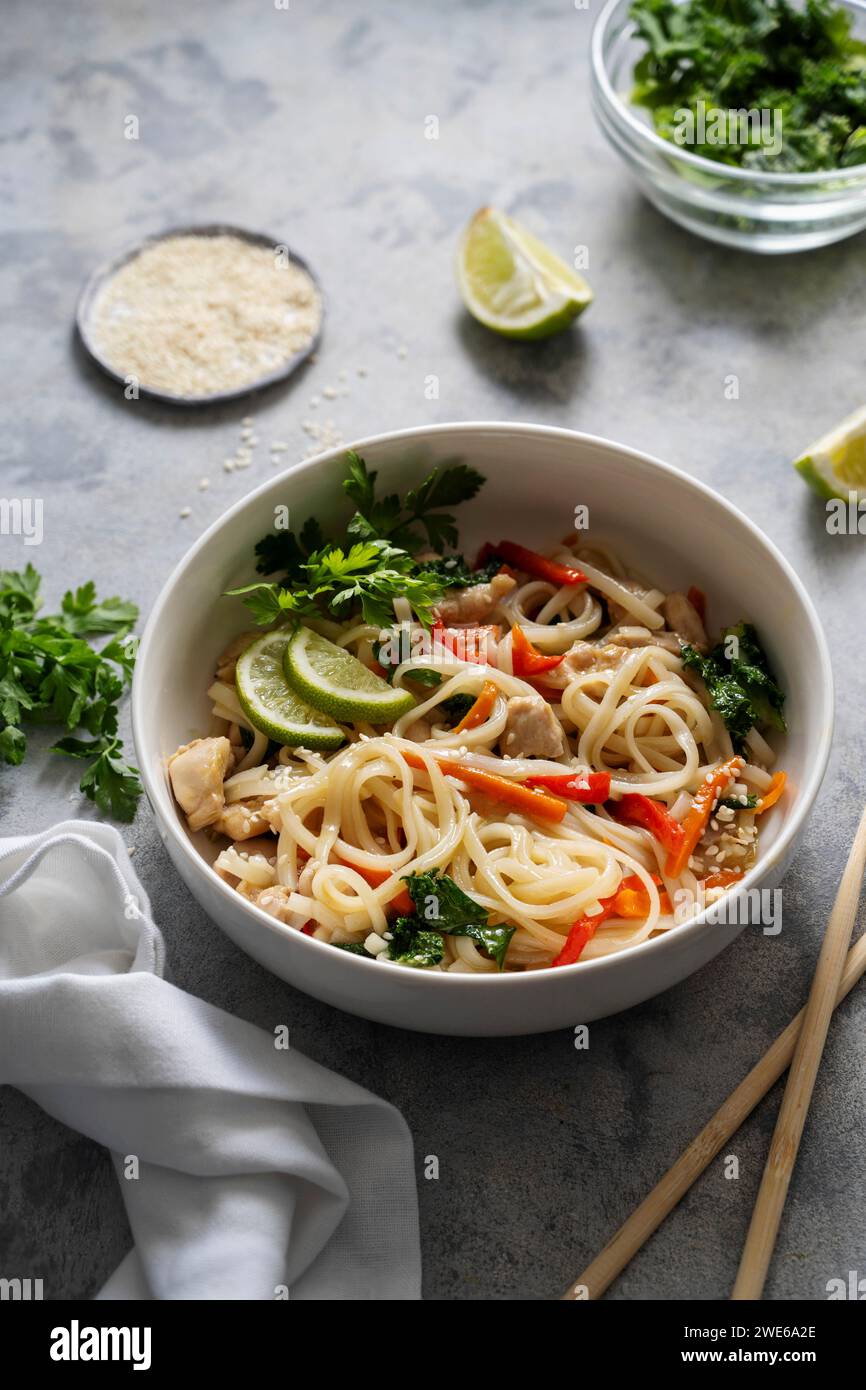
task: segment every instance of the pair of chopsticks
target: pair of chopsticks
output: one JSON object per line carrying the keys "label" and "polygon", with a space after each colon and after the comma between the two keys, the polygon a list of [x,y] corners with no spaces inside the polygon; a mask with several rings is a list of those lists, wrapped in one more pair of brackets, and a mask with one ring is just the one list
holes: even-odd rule
{"label": "pair of chopsticks", "polygon": [[866,813],[864,809],[830,916],[807,1003],[669,1170],[588,1267],[560,1298],[573,1301],[599,1298],[675,1206],[787,1068],[791,1069],[732,1295],[736,1301],[761,1297],[832,1014],[866,970],[866,931],[849,951],[866,861]]}

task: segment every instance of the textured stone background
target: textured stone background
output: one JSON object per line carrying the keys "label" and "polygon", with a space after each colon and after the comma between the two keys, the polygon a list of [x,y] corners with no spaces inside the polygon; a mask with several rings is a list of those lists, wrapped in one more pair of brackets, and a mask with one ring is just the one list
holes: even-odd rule
{"label": "textured stone background", "polygon": [[[145,614],[169,571],[199,532],[270,470],[266,443],[281,437],[300,455],[310,397],[348,371],[350,395],[318,407],[350,439],[383,429],[451,418],[521,419],[578,427],[645,448],[700,476],[745,510],[791,557],[827,624],[839,690],[835,753],[801,858],[785,883],[785,931],[773,940],[752,931],[690,981],[626,1015],[593,1025],[590,1052],[576,1053],[569,1033],[494,1042],[406,1035],[340,1014],[268,976],[207,921],[170,866],[145,808],[128,832],[180,985],[266,1027],[289,1019],[297,1046],[401,1106],[422,1156],[439,1155],[441,1180],[420,1182],[426,1297],[440,1299],[550,1298],[578,1273],[800,1005],[863,794],[862,538],[828,538],[821,509],[785,462],[863,398],[863,237],[804,257],[756,259],[692,239],[642,201],[592,125],[586,51],[599,0],[581,12],[568,3],[345,3],[293,0],[287,13],[268,4],[82,0],[73,5],[6,0],[2,65],[2,299],[9,312],[1,353],[3,494],[44,496],[46,535],[40,551],[0,538],[4,566],[35,558],[53,602],[68,584],[93,576],[102,590],[134,596]],[[317,267],[331,310],[320,359],[289,387],[235,408],[195,414],[128,402],[74,350],[70,326],[82,278],[109,254],[142,235],[189,219],[238,221],[288,241]],[[0,1272],[45,1278],[46,1297],[85,1297],[100,1285],[129,1245],[123,1208],[106,1154],[7,1089],[0,1097]],[[827,1279],[866,1267],[866,1103],[863,1084],[864,986],[834,1022],[767,1289],[770,1298],[824,1298]],[[455,237],[471,211],[488,200],[525,219],[563,253],[586,243],[597,301],[576,331],[535,348],[499,342],[464,316],[451,281]],[[723,1298],[730,1290],[778,1103],[776,1092],[735,1138],[742,1178],[726,1182],[720,1158],[610,1292],[619,1299]],[[36,742],[23,769],[0,771],[3,828],[37,830],[80,810],[70,770],[42,756]],[[251,408],[262,440],[254,469],[229,475],[221,469]],[[140,118],[139,142],[122,138],[127,114]],[[440,376],[440,400],[425,400],[424,376]],[[724,399],[727,374],[740,376],[740,400]],[[424,118],[439,117],[439,140],[424,139]]]}

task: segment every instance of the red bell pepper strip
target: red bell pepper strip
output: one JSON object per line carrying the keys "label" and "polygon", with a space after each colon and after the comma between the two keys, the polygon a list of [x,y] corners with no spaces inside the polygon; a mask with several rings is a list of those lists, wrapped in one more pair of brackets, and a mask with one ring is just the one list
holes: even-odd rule
{"label": "red bell pepper strip", "polygon": [[602,910],[596,915],[582,917],[575,922],[570,929],[563,948],[550,964],[554,967],[576,963],[585,947],[595,934],[598,926],[610,914],[613,908],[602,906]]}
{"label": "red bell pepper strip", "polygon": [[526,779],[526,785],[542,788],[565,799],[586,804],[600,804],[607,800],[610,794],[610,784],[611,778],[609,773],[583,772],[531,776]]}
{"label": "red bell pepper strip", "polygon": [[533,576],[547,581],[559,587],[580,585],[588,582],[587,576],[577,567],[553,560],[516,543],[508,541],[500,541],[494,548],[494,552],[513,567]]}
{"label": "red bell pepper strip", "polygon": [[702,836],[719,797],[744,765],[744,759],[738,755],[717,766],[707,780],[702,782],[694,798],[693,803],[682,823],[684,833],[682,841],[678,848],[669,855],[666,872],[670,878],[678,878],[685,868],[692,853]]}
{"label": "red bell pepper strip", "polygon": [[532,677],[554,669],[560,665],[564,659],[564,654],[554,655],[545,654],[538,650],[528,638],[520,625],[516,623],[511,628],[512,650],[512,664],[513,674],[518,677]]}
{"label": "red bell pepper strip", "polygon": [[674,854],[679,850],[684,838],[684,831],[682,825],[673,819],[665,807],[645,795],[637,793],[627,793],[618,800],[611,802],[609,809],[612,816],[624,824],[639,826],[649,831],[669,854]]}
{"label": "red bell pepper strip", "polygon": [[[551,965],[556,966],[576,963],[585,947],[595,934],[599,925],[611,916],[630,918],[646,917],[649,910],[649,897],[644,884],[638,875],[630,875],[622,880],[617,893],[607,898],[599,900],[600,911],[593,915],[586,915],[578,919],[571,927],[564,946]],[[664,891],[660,895],[661,912],[670,914],[673,910],[668,894]],[[657,875],[653,875],[653,881],[657,886],[661,883]]]}

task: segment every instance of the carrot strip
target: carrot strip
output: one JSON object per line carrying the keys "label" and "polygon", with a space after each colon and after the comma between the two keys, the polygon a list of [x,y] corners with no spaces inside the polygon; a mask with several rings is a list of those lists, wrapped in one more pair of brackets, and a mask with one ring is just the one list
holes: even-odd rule
{"label": "carrot strip", "polygon": [[773,777],[766,793],[758,802],[755,808],[755,814],[761,814],[774,805],[781,797],[785,789],[787,779],[785,772],[779,770]]}
{"label": "carrot strip", "polygon": [[[394,875],[392,870],[369,868],[340,859],[338,862],[354,870],[373,888],[377,888]],[[406,888],[402,888],[394,897],[388,900],[386,907],[395,909],[400,915],[409,915],[415,910],[413,901]]]}
{"label": "carrot strip", "polygon": [[493,681],[485,681],[479,694],[474,703],[455,727],[454,732],[460,732],[477,727],[487,719],[495,704],[498,694],[498,688]]}
{"label": "carrot strip", "polygon": [[[551,795],[539,788],[527,786],[495,774],[467,766],[457,761],[436,758],[437,765],[444,775],[455,777],[493,800],[509,806],[531,817],[558,822],[562,820],[568,808],[566,801]],[[409,766],[425,772],[428,764],[418,755],[404,751],[402,755]]]}
{"label": "carrot strip", "polygon": [[678,878],[685,868],[692,853],[702,836],[717,802],[723,791],[744,765],[744,759],[740,756],[734,756],[718,766],[707,779],[702,782],[682,823],[683,839],[678,848],[669,854],[666,870],[669,877]]}
{"label": "carrot strip", "polygon": [[708,877],[701,881],[701,886],[706,890],[721,887],[725,888],[744,877],[743,870],[724,869],[708,876]]}

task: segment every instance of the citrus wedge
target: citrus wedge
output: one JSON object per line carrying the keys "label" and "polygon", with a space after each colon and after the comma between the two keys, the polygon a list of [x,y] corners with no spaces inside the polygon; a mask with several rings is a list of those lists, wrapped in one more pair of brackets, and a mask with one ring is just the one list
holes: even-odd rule
{"label": "citrus wedge", "polygon": [[283,668],[284,658],[291,634],[286,630],[279,630],[265,634],[254,641],[239,658],[236,669],[236,685],[239,701],[250,722],[259,730],[281,744],[312,749],[337,749],[345,740],[345,735],[332,718],[304,702],[286,681]]}
{"label": "citrus wedge", "polygon": [[375,724],[391,723],[414,706],[415,700],[408,692],[397,689],[363,665],[354,655],[306,627],[299,627],[286,646],[284,657],[284,669],[286,680],[299,697],[318,710],[344,721],[365,721]]}
{"label": "citrus wedge", "polygon": [[794,462],[794,466],[814,489],[823,497],[848,500],[850,493],[854,493],[857,501],[866,497],[866,407],[862,407],[813,444]]}
{"label": "citrus wedge", "polygon": [[477,320],[499,334],[516,339],[541,339],[560,331],[573,321],[591,302],[593,295],[586,281],[525,228],[505,214],[486,206],[475,214],[462,235],[457,258],[457,278],[465,305]]}

